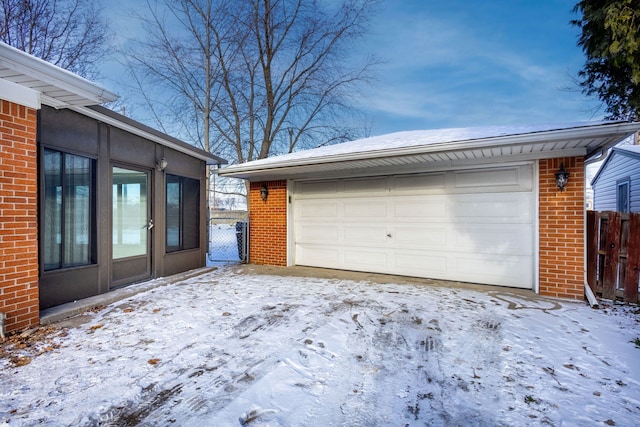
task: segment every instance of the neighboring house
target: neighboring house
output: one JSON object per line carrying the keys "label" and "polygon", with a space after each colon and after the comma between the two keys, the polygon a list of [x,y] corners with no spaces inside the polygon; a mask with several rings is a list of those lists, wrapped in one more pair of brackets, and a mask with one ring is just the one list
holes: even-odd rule
{"label": "neighboring house", "polygon": [[[285,266],[298,265],[401,275],[531,289],[544,295],[580,299],[584,298],[585,244],[585,160],[600,153],[640,129],[640,124],[610,122],[526,127],[496,127],[403,132],[358,140],[226,167],[218,171],[221,176],[243,178],[250,181],[249,207],[250,223],[249,262]],[[563,192],[556,186],[556,175],[562,167],[570,174]]]}
{"label": "neighboring house", "polygon": [[591,182],[594,192],[594,210],[599,211],[640,212],[640,145],[614,146]]}
{"label": "neighboring house", "polygon": [[224,160],[97,105],[118,98],[104,89],[67,71],[0,42],[0,312],[7,314],[5,325],[8,332],[39,324],[39,310],[105,292],[128,283],[173,274],[206,265],[206,164],[223,164]]}

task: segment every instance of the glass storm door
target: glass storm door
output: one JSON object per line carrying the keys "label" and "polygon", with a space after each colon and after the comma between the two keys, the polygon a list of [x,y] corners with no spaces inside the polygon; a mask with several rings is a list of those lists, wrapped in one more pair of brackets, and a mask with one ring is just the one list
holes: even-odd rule
{"label": "glass storm door", "polygon": [[113,166],[112,172],[112,287],[150,277],[151,266],[150,257],[150,231],[153,225],[150,215],[150,206],[148,196],[149,172],[133,170]]}

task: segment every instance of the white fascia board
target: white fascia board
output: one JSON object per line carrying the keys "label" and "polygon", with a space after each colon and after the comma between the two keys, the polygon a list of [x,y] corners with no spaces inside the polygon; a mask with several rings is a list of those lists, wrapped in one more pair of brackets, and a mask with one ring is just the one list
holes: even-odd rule
{"label": "white fascia board", "polygon": [[41,105],[40,93],[37,91],[20,85],[4,79],[0,79],[0,99],[1,99],[35,109],[40,109]]}
{"label": "white fascia board", "polygon": [[0,62],[14,70],[30,77],[40,80],[45,83],[70,92],[87,99],[87,105],[92,104],[99,104],[116,101],[119,97],[115,94],[73,73],[13,47],[4,43],[0,43]]}
{"label": "white fascia board", "polygon": [[1,99],[27,107],[39,110],[41,107],[40,93],[37,91],[0,78],[0,99]]}

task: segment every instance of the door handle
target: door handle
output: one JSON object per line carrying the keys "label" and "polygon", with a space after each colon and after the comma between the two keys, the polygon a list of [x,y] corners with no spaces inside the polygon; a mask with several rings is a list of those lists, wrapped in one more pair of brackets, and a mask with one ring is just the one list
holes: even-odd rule
{"label": "door handle", "polygon": [[153,219],[150,219],[148,223],[148,227],[147,225],[148,230],[151,230],[154,226]]}

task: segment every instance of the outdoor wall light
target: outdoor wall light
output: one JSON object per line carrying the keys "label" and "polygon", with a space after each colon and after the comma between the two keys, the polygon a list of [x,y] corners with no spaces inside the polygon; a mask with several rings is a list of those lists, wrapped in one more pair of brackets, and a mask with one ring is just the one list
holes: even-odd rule
{"label": "outdoor wall light", "polygon": [[168,163],[164,157],[162,159],[157,161],[156,164],[156,170],[160,172],[164,171],[168,164]]}
{"label": "outdoor wall light", "polygon": [[560,191],[563,191],[568,182],[569,176],[569,172],[566,171],[564,167],[564,163],[562,163],[559,170],[555,174],[555,176],[556,184]]}
{"label": "outdoor wall light", "polygon": [[263,184],[260,190],[260,196],[263,202],[266,202],[269,192],[267,187],[266,184]]}

